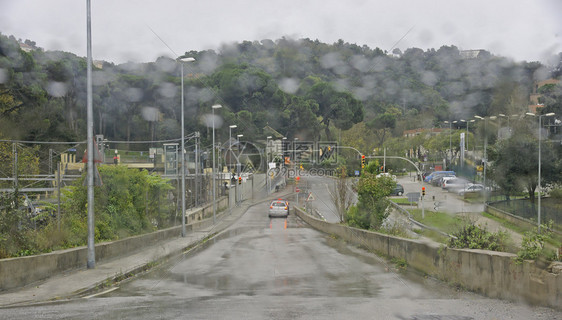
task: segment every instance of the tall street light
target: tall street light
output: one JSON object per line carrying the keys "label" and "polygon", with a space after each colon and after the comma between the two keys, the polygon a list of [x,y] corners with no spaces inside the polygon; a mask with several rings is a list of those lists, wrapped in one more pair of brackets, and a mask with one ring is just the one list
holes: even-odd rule
{"label": "tall street light", "polygon": [[[229,128],[229,148],[228,150],[229,154],[229,158],[227,159],[231,160],[232,158],[233,153],[232,150],[232,129],[237,128],[237,125],[230,125]],[[230,161],[229,162],[230,164]]]}
{"label": "tall street light", "polygon": [[270,184],[272,184],[268,182],[270,178],[269,177],[269,150],[270,152],[269,143],[270,139],[272,139],[272,136],[267,136],[266,139],[266,151],[265,149],[266,155],[266,163],[265,167],[266,179],[266,195],[269,195],[271,185],[270,187]]}
{"label": "tall street light", "polygon": [[212,136],[212,158],[213,156],[212,163],[212,185],[213,193],[212,191],[213,201],[213,226],[216,222],[216,188],[215,183],[216,185],[215,176],[215,117],[214,110],[222,107],[222,106],[218,104],[212,106],[212,125],[213,129]]}
{"label": "tall street light", "polygon": [[[539,121],[538,131],[539,137],[538,160],[538,188],[537,186],[538,192],[538,222],[537,220],[538,227],[538,231],[540,234],[541,228],[541,151],[542,129],[542,117],[544,116],[548,117],[553,116],[556,114],[554,113],[549,113],[542,115],[538,115]],[[535,114],[531,113],[526,113],[526,115],[536,116]]]}
{"label": "tall street light", "polygon": [[468,152],[469,148],[468,143],[469,127],[469,123],[472,123],[476,121],[474,120],[465,120],[461,119],[460,121],[462,122],[466,122],[467,127],[466,144],[466,149]]}
{"label": "tall street light", "polygon": [[229,128],[229,147],[230,149],[232,145],[231,138],[232,140],[232,135],[231,133],[232,129],[237,128],[237,125],[230,125]]}
{"label": "tall street light", "polygon": [[[241,165],[239,161],[240,153],[240,138],[243,137],[243,134],[238,134],[237,137],[237,141],[238,155],[236,156],[237,164],[237,175],[240,182],[241,176]],[[238,193],[238,198],[237,200],[240,204],[241,200],[241,191],[242,191],[241,189]],[[238,184],[237,187],[238,189]]]}
{"label": "tall street light", "polygon": [[450,146],[449,150],[450,156],[449,161],[449,165],[451,165],[452,161],[452,125],[453,123],[457,123],[456,119],[455,121],[449,122],[451,121],[444,121],[445,124],[449,124],[450,128],[449,134],[450,138]]}
{"label": "tall street light", "polygon": [[484,146],[483,167],[483,178],[484,190],[486,201],[487,199],[487,192],[486,181],[487,161],[487,143],[488,139],[487,132],[487,124],[489,119],[494,120],[496,119],[496,116],[483,117],[476,115],[474,117],[481,120],[484,120],[485,124],[484,134],[485,138],[484,142]]}
{"label": "tall street light", "polygon": [[191,62],[196,60],[190,56],[186,58],[181,58],[177,59],[181,64],[181,150],[180,154],[182,155],[181,164],[182,167],[181,172],[182,179],[181,180],[182,204],[182,237],[186,237],[185,215],[186,211],[185,194],[186,193],[185,186],[185,178],[186,180],[185,171],[185,141],[184,118],[184,66],[182,62]]}
{"label": "tall street light", "polygon": [[498,116],[499,123],[498,126],[498,139],[499,139],[503,138],[501,136],[501,118],[505,118],[509,119],[510,118],[506,115],[502,113],[499,113]]}
{"label": "tall street light", "polygon": [[87,139],[87,149],[88,153],[87,162],[87,227],[88,231],[87,244],[87,268],[91,269],[95,268],[95,234],[94,199],[94,156],[93,133],[93,105],[92,72],[92,63],[91,18],[91,4],[90,0],[87,0]]}

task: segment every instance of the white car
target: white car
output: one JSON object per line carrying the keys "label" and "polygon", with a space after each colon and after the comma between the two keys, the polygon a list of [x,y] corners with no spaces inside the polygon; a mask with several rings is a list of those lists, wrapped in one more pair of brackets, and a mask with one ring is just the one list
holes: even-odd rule
{"label": "white car", "polygon": [[466,180],[458,178],[453,178],[455,179],[448,179],[444,181],[442,185],[442,189],[446,190],[449,192],[457,192],[462,189],[463,189],[469,185],[471,184]]}
{"label": "white car", "polygon": [[459,179],[455,176],[446,176],[441,178],[441,187],[444,188],[445,188],[447,182],[450,181],[455,181]]}
{"label": "white car", "polygon": [[275,217],[288,217],[289,213],[289,202],[281,199],[279,199],[277,200],[272,201],[269,207],[268,215],[270,218]]}

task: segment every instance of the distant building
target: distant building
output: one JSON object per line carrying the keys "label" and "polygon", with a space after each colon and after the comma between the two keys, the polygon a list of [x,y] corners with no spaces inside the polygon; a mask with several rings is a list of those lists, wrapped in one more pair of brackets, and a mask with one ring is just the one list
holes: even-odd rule
{"label": "distant building", "polygon": [[19,42],[20,49],[26,52],[29,52],[35,49],[35,48],[25,43]]}
{"label": "distant building", "polygon": [[533,104],[528,106],[528,110],[530,113],[537,114],[537,110],[544,107],[544,104]]}
{"label": "distant building", "polygon": [[536,81],[533,86],[533,90],[529,98],[531,104],[528,107],[529,112],[536,114],[537,113],[537,109],[544,107],[544,104],[541,104],[539,100],[542,96],[542,94],[538,93],[540,88],[546,85],[558,85],[560,82],[560,80],[550,78],[552,79],[548,79],[540,81]]}
{"label": "distant building", "polygon": [[460,56],[464,59],[475,59],[479,57],[484,53],[485,53],[485,50],[479,49],[475,50],[464,50],[460,51]]}
{"label": "distant building", "polygon": [[102,60],[93,60],[93,64],[96,68],[101,69],[103,68],[103,65],[104,61]]}
{"label": "distant building", "polygon": [[533,94],[537,94],[539,88],[545,85],[552,84],[556,85],[560,83],[560,80],[558,79],[550,78],[552,79],[548,79],[540,81],[535,82],[533,89]]}

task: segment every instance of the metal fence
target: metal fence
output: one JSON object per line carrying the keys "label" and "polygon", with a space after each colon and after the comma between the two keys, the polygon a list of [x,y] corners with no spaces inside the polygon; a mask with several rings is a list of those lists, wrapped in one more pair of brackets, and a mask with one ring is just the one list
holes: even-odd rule
{"label": "metal fence", "polygon": [[[520,217],[533,221],[537,221],[538,213],[538,204],[536,200],[534,204],[528,199],[520,199],[516,200],[499,201],[489,204],[494,207]],[[562,226],[562,204],[555,199],[549,198],[541,198],[541,224],[551,220],[557,225]]]}

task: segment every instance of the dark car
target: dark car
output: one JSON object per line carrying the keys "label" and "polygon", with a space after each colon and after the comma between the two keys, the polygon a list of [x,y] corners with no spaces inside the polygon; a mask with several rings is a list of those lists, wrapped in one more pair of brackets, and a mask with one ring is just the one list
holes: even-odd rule
{"label": "dark car", "polygon": [[402,185],[401,184],[397,184],[393,191],[392,191],[390,195],[393,196],[400,196],[404,194],[404,189]]}

